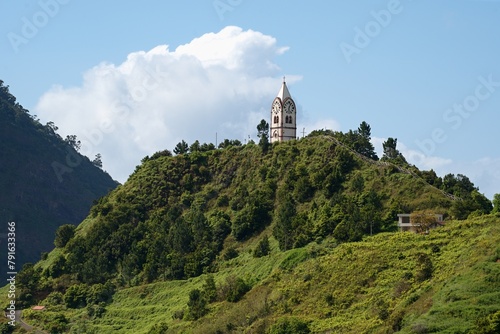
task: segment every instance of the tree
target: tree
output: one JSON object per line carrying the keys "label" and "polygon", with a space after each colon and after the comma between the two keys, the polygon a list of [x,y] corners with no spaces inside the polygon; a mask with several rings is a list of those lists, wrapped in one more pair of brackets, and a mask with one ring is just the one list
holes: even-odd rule
{"label": "tree", "polygon": [[290,333],[299,334],[308,334],[311,332],[307,323],[300,319],[291,317],[289,318],[281,318],[268,330],[267,334],[286,334]]}
{"label": "tree", "polygon": [[198,140],[197,140],[189,147],[189,151],[192,152],[197,152],[201,150],[201,146]]}
{"label": "tree", "polygon": [[288,194],[285,198],[283,202],[277,209],[275,217],[276,222],[273,231],[273,235],[279,243],[279,247],[282,251],[292,249],[293,243],[293,233],[292,229],[293,225],[293,220],[296,215],[295,203],[294,203],[292,198]]}
{"label": "tree", "polygon": [[204,299],[209,303],[215,302],[217,298],[217,290],[214,278],[211,274],[205,279],[205,281],[202,287],[202,294]]}
{"label": "tree", "polygon": [[188,314],[190,318],[196,320],[200,318],[208,312],[207,307],[206,309],[207,302],[203,297],[201,292],[197,289],[195,289],[190,291],[189,295],[188,308]]}
{"label": "tree", "polygon": [[413,212],[410,216],[410,220],[412,225],[418,233],[426,233],[435,223],[436,225],[436,217],[434,213],[427,211],[423,210],[421,211],[417,211]]}
{"label": "tree", "polygon": [[101,159],[102,157],[100,153],[97,153],[94,160],[92,161],[93,165],[99,168],[102,168],[102,161]]}
{"label": "tree", "polygon": [[173,150],[174,153],[178,155],[188,153],[189,147],[189,145],[183,140],[177,144]]}
{"label": "tree", "polygon": [[219,144],[218,148],[222,149],[227,148],[234,146],[242,146],[242,145],[241,141],[237,140],[238,139],[234,140],[224,139],[224,141]]}
{"label": "tree", "polygon": [[263,118],[260,123],[257,125],[258,135],[256,135],[260,138],[259,142],[259,146],[262,148],[263,152],[267,152],[267,151],[269,147],[269,125]]}
{"label": "tree", "polygon": [[46,123],[46,128],[48,128],[53,134],[57,134],[56,133],[58,129],[58,128],[55,124],[54,122],[50,121]]}
{"label": "tree", "polygon": [[360,125],[357,132],[359,136],[356,147],[356,151],[361,154],[365,156],[374,160],[378,160],[378,157],[375,151],[374,147],[371,142],[371,128],[369,124],[364,121]]}
{"label": "tree", "polygon": [[405,158],[403,156],[397,149],[397,138],[393,138],[389,137],[384,143],[383,141],[383,158],[387,160],[395,160],[400,162],[407,163]]}
{"label": "tree", "polygon": [[264,236],[264,237],[258,244],[254,251],[254,257],[260,258],[261,257],[268,255],[270,251],[270,246],[268,236]]}
{"label": "tree", "polygon": [[494,195],[493,201],[493,205],[494,207],[492,212],[495,213],[499,213],[500,211],[500,194],[498,193]]}
{"label": "tree", "polygon": [[69,240],[74,237],[76,227],[70,224],[66,224],[61,226],[56,230],[56,236],[54,241],[54,245],[58,248],[60,248],[65,247]]}
{"label": "tree", "polygon": [[78,140],[76,135],[68,135],[65,140],[65,142],[71,146],[71,147],[77,151],[79,151],[81,147],[81,143],[80,140]]}
{"label": "tree", "polygon": [[64,296],[64,301],[67,307],[72,308],[79,308],[87,306],[87,300],[88,288],[86,284],[77,284],[69,287],[66,292]]}

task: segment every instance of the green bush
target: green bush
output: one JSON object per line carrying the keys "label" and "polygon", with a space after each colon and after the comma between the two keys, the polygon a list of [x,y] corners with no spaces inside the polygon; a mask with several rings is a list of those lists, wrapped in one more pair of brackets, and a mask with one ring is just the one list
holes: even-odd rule
{"label": "green bush", "polygon": [[254,257],[260,258],[261,257],[268,255],[270,251],[270,247],[269,240],[267,236],[264,236],[264,237],[258,244],[255,249],[253,253]]}
{"label": "green bush", "polygon": [[230,302],[238,302],[251,288],[243,279],[238,277],[232,276],[227,276],[225,285],[221,289],[222,298]]}
{"label": "green bush", "polygon": [[200,318],[205,315],[208,311],[209,310],[205,307],[207,306],[207,302],[200,291],[201,290],[195,289],[190,291],[189,295],[188,308],[188,315],[190,319],[196,320]]}
{"label": "green bush", "polygon": [[311,333],[308,323],[300,319],[293,317],[288,318],[282,318],[277,321],[267,332],[267,334],[307,334]]}
{"label": "green bush", "polygon": [[87,306],[88,286],[85,284],[77,284],[68,288],[64,296],[64,301],[67,307],[72,308],[79,308]]}

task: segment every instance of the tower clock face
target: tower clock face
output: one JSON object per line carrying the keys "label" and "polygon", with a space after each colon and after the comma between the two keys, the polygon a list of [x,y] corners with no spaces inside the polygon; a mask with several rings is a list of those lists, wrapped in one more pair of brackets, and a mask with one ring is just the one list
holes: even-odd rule
{"label": "tower clock face", "polygon": [[279,114],[281,111],[281,104],[279,100],[275,100],[272,107],[272,110],[275,115]]}
{"label": "tower clock face", "polygon": [[295,105],[293,101],[292,100],[288,100],[285,102],[284,109],[287,114],[294,114],[295,112]]}

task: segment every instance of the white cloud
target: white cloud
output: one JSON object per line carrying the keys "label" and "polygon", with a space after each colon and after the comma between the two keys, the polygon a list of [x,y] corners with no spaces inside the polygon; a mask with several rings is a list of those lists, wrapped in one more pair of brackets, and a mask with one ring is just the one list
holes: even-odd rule
{"label": "white cloud", "polygon": [[[244,31],[239,27],[229,26],[216,33],[206,34],[171,51],[167,45],[158,46],[149,51],[132,52],[122,64],[102,63],[86,72],[81,86],[71,88],[55,86],[41,97],[34,111],[45,121],[54,121],[62,135],[75,134],[82,142],[82,152],[91,158],[97,153],[102,153],[104,168],[116,179],[123,182],[139,163],[141,158],[162,149],[172,149],[176,143],[183,139],[190,143],[197,139],[203,142],[215,142],[215,135],[217,131],[219,140],[226,138],[245,140],[250,136],[256,140],[256,125],[261,118],[268,118],[271,101],[280,88],[282,72],[273,59],[287,51],[287,47],[278,47],[275,38],[250,30]],[[297,76],[287,76],[288,84],[301,79]]]}

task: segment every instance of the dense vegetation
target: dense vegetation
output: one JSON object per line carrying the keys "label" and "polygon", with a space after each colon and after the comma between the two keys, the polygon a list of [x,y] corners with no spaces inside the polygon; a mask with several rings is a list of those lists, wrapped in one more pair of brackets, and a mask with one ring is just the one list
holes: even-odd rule
{"label": "dense vegetation", "polygon": [[[18,276],[19,302],[26,306],[38,303],[51,306],[46,313],[27,312],[29,319],[55,332],[72,328],[72,332],[99,333],[116,331],[153,333],[176,332],[183,328],[190,332],[211,333],[237,332],[300,333],[338,331],[363,328],[388,332],[408,327],[432,306],[428,303],[414,311],[411,307],[424,296],[440,293],[452,273],[476,276],[474,271],[461,271],[451,262],[464,238],[451,239],[449,233],[479,238],[495,231],[495,215],[470,224],[471,232],[460,232],[469,226],[457,224],[427,236],[393,234],[397,214],[419,210],[444,214],[449,220],[488,215],[494,207],[464,175],[439,177],[432,171],[421,171],[408,164],[397,148],[397,139],[389,138],[384,144],[384,156],[379,160],[370,141],[370,126],[363,121],[358,129],[347,133],[316,131],[304,139],[270,145],[266,133],[266,124],[261,122],[259,126],[259,144],[225,140],[220,145],[180,142],[174,149],[176,156],[166,150],[145,158],[126,183],[95,203],[86,219],[76,229],[66,225],[57,230],[55,244],[57,248],[36,265],[27,265]],[[479,318],[489,325],[495,322],[495,302],[489,302],[460,326],[470,329]],[[489,240],[472,251],[480,261],[491,261],[496,251]],[[487,290],[497,283],[497,267],[488,265],[492,278]],[[126,315],[140,305],[145,308],[141,315]],[[149,320],[136,327],[125,319]],[[424,319],[421,325],[429,329],[430,322]]]}
{"label": "dense vegetation", "polygon": [[[493,333],[499,326],[498,286],[500,282],[498,236],[500,197],[495,196],[495,208],[464,174],[438,177],[434,171],[421,171],[409,164],[397,148],[397,139],[389,138],[384,144],[383,156],[379,159],[370,140],[370,126],[363,121],[357,129],[346,132],[316,131],[301,140],[270,144],[268,138],[269,125],[263,120],[258,126],[259,144],[224,139],[219,145],[181,142],[171,152],[167,150],[145,157],[126,183],[95,202],[86,219],[75,229],[68,215],[50,222],[56,248],[36,264],[26,264],[16,278],[17,306],[46,305],[45,312],[25,311],[25,318],[52,333],[131,333],[294,333],[363,332],[388,333],[400,330],[419,333],[443,331],[452,327],[449,333]],[[37,178],[29,184],[43,196],[35,199],[24,185],[5,183],[6,187],[22,193],[13,194],[18,203],[9,203],[11,210],[28,198],[31,206],[28,212],[44,222],[40,206],[51,207],[42,198],[62,206],[58,191],[83,206],[93,193],[89,190],[103,185],[107,176],[99,170],[100,156],[94,162],[82,157],[80,164],[60,182],[49,161],[64,161],[69,153],[76,156],[80,144],[75,136],[59,137],[53,124],[42,125],[29,115],[2,84],[0,123],[11,143],[0,148],[0,153],[25,152],[24,161],[39,161],[34,152],[46,159],[33,170],[16,161],[16,168]],[[415,212],[443,213],[448,220],[447,227],[422,235],[395,233],[397,214]],[[2,182],[13,181],[12,172],[0,165]],[[18,213],[10,218],[20,222],[29,221]],[[455,290],[473,283],[473,292]],[[31,227],[38,237],[41,230]],[[35,139],[39,144],[26,144]],[[459,314],[461,321],[452,321]]]}
{"label": "dense vegetation", "polygon": [[[65,224],[79,224],[88,213],[93,201],[106,194],[117,185],[108,174],[104,172],[88,159],[80,155],[69,142],[64,140],[56,133],[57,127],[52,123],[43,125],[16,101],[14,97],[0,79],[0,211],[2,222],[2,234],[7,232],[7,221],[16,221],[17,248],[15,261],[18,271],[23,263],[36,261],[40,258],[40,254],[53,249],[54,233],[59,226]],[[2,280],[7,270],[7,261],[1,261],[0,269]],[[1,255],[6,254],[6,247],[2,246]]]}

